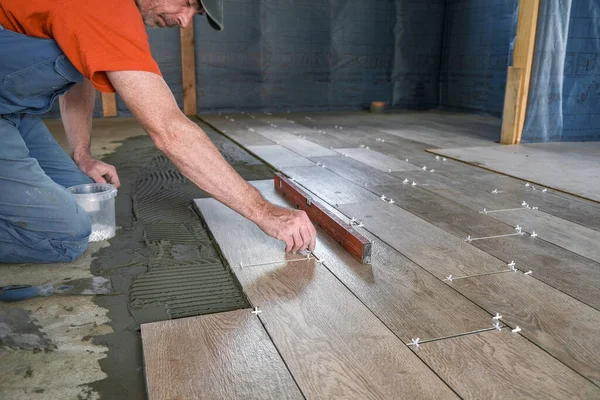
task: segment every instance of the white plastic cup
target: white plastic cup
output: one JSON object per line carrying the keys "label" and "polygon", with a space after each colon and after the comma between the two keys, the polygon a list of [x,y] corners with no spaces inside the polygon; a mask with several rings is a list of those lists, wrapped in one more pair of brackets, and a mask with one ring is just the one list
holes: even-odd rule
{"label": "white plastic cup", "polygon": [[91,242],[96,242],[106,240],[113,238],[116,234],[115,205],[115,198],[117,194],[117,189],[110,184],[93,183],[73,186],[67,189],[75,198],[78,205],[88,213],[92,224],[92,231],[89,240]]}

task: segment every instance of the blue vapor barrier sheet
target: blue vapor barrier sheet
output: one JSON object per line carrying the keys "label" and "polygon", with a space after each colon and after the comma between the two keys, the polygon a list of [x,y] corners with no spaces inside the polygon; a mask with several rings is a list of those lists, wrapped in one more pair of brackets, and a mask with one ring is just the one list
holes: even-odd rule
{"label": "blue vapor barrier sheet", "polygon": [[540,2],[540,6],[530,92],[524,130],[522,136],[522,142],[576,141],[600,140],[600,40],[600,2],[596,0],[547,0]]}
{"label": "blue vapor barrier sheet", "polygon": [[430,107],[438,105],[439,56],[441,52],[441,29],[443,18],[444,0],[232,0],[225,3],[225,31],[214,32],[204,23],[196,23],[196,45],[198,104],[201,111],[253,109],[322,110],[364,108],[373,100],[385,101],[396,107]]}
{"label": "blue vapor barrier sheet", "polygon": [[439,92],[440,62],[442,51],[445,4],[445,0],[412,0],[412,1],[395,1],[396,14],[394,29],[394,60],[392,72],[393,98],[392,105],[404,108],[431,108],[439,106]]}
{"label": "blue vapor barrier sheet", "polygon": [[444,109],[471,110],[500,117],[503,110],[504,97],[511,44],[515,32],[518,0],[447,0],[446,5],[446,13],[444,27],[444,38],[440,78],[440,104]]}

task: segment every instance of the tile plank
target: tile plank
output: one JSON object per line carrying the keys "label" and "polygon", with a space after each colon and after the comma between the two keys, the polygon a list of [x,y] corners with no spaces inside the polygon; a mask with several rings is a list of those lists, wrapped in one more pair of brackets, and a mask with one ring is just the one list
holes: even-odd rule
{"label": "tile plank", "polygon": [[[533,270],[536,278],[599,310],[600,307],[600,264],[551,243],[528,236],[517,236],[476,241],[471,242],[472,245],[508,263],[515,261],[518,268],[524,271]],[[384,194],[395,199],[398,206],[421,218],[443,230],[463,239],[469,235],[473,237],[484,237],[515,233],[513,226],[488,217],[453,201],[428,191],[424,188],[404,185],[388,185],[371,188],[379,194]]]}
{"label": "tile plank", "polygon": [[291,167],[281,169],[284,173],[309,190],[317,194],[331,204],[344,204],[379,200],[376,195],[353,183],[342,178],[325,168],[315,166],[313,167]]}
{"label": "tile plank", "polygon": [[[600,383],[600,360],[595,349],[600,348],[600,336],[595,334],[600,326],[600,312],[530,276],[514,272],[509,272],[455,280],[447,283],[472,301],[493,315],[497,312],[504,316],[503,321],[513,327],[517,325],[523,328],[522,334],[567,365],[596,383]],[[386,203],[341,204],[339,209],[347,215],[352,215],[364,223],[365,228],[415,262],[441,279],[451,273],[454,277],[507,268],[503,262],[394,205]]]}
{"label": "tile plank", "polygon": [[373,150],[364,148],[343,148],[341,149],[334,149],[339,153],[356,160],[364,164],[384,172],[401,171],[418,170],[418,168],[411,164],[388,156]]}
{"label": "tile plank", "polygon": [[151,400],[166,399],[195,399],[199,398],[222,399],[300,399],[304,398],[257,317],[248,310],[238,310],[229,312],[146,324],[141,325],[141,329],[148,397]]}
{"label": "tile plank", "polygon": [[296,153],[304,157],[310,157],[339,156],[339,154],[334,151],[328,149],[324,147],[318,145],[308,140],[303,139],[299,138],[294,138],[292,139],[285,139],[279,140],[280,144],[286,147]]}
{"label": "tile plank", "polygon": [[[259,316],[302,391],[309,398],[414,398],[419,396],[429,398],[456,398],[452,391],[438,378],[338,280],[322,265],[316,264],[314,260],[305,260],[300,262],[272,264],[258,267],[233,268],[251,302],[262,310]],[[269,238],[255,236],[252,222],[246,221],[240,223],[234,212],[212,199],[199,199],[197,203],[210,229],[221,248],[226,259],[233,265],[239,254],[237,247],[254,248],[254,255],[275,251]],[[246,259],[250,265],[258,259]]]}
{"label": "tile plank", "polygon": [[[519,225],[525,228],[530,234],[535,230],[540,238],[595,261],[600,262],[600,247],[596,245],[600,240],[600,232],[546,213],[541,210],[534,210],[512,211],[486,214],[487,217],[501,221],[514,227]],[[450,179],[431,173],[404,173],[409,179],[414,178],[420,186],[445,198],[457,201],[477,212],[485,208],[492,210],[522,207],[520,202],[508,202],[500,195],[495,195],[487,191],[478,190],[476,185],[470,185],[466,183],[458,183]]]}
{"label": "tile plank", "polygon": [[368,166],[360,162],[348,157],[320,157],[312,158],[311,160],[325,165],[327,169],[346,179],[363,187],[369,188],[376,185],[391,185],[401,183],[401,179],[393,175]]}
{"label": "tile plank", "polygon": [[[315,254],[323,261],[325,266],[398,336],[406,343],[415,337],[434,339],[469,332],[489,327],[491,323],[491,315],[458,294],[451,288],[368,232],[360,232],[373,242],[372,262],[368,266],[357,261],[329,236],[320,234]],[[253,182],[267,200],[282,206],[288,205],[273,189],[273,181]],[[347,221],[345,217],[336,213],[342,220]]]}
{"label": "tile plank", "polygon": [[501,271],[507,269],[506,264],[460,239],[449,234],[393,204],[380,201],[374,202],[351,204],[341,204],[338,208],[345,214],[355,218],[363,223],[366,229],[414,262],[426,269],[440,279],[444,279],[447,275],[462,276]]}
{"label": "tile plank", "polygon": [[372,262],[369,266],[362,264],[343,251],[340,246],[328,237],[322,237],[315,254],[324,261],[324,265],[354,293],[390,329],[407,344],[412,338],[430,339],[450,336],[491,327],[491,315],[464,298],[432,275],[397,252],[383,242],[367,233],[363,233],[374,242],[373,247]]}
{"label": "tile plank", "polygon": [[315,163],[280,145],[272,145],[270,146],[248,146],[247,149],[266,162],[276,168],[280,170],[287,167],[306,166],[314,166]]}
{"label": "tile plank", "polygon": [[498,145],[482,147],[456,148],[437,151],[437,153],[462,160],[471,163],[476,163],[492,170],[529,180],[570,193],[600,202],[600,163],[597,156],[600,149],[600,143],[588,142],[586,143],[542,143],[507,146]]}
{"label": "tile plank", "polygon": [[600,346],[600,336],[597,331],[600,326],[600,312],[545,284],[530,276],[517,273],[507,273],[505,274],[489,275],[458,280],[451,282],[452,287],[491,313],[500,313],[503,317],[502,321],[511,327],[520,326],[523,330],[519,333],[526,337],[557,359],[596,384],[600,386],[600,358],[597,353]]}
{"label": "tile plank", "polygon": [[432,342],[422,344],[415,352],[422,359],[463,398],[484,399],[504,398],[509,399],[596,399],[600,397],[600,389],[519,335],[511,332],[508,328]]}

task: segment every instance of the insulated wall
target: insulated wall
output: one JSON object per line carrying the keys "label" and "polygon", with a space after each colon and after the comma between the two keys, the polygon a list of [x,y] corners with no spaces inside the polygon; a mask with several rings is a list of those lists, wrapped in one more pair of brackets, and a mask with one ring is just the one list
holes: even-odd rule
{"label": "insulated wall", "polygon": [[432,107],[438,104],[438,88],[439,63],[444,0],[239,0],[226,2],[224,32],[215,32],[203,21],[196,21],[196,39],[198,102],[200,111],[229,110],[273,109],[292,110],[365,108],[372,100],[382,100],[399,107]]}
{"label": "insulated wall", "polygon": [[572,141],[600,140],[600,64],[600,2],[596,0],[548,0],[540,2],[540,8],[530,91],[525,126],[522,136],[522,142]]}
{"label": "insulated wall", "polygon": [[510,50],[516,15],[517,0],[447,0],[446,5],[443,52],[441,62],[440,87],[440,105],[446,108],[472,110],[498,116],[502,114]]}
{"label": "insulated wall", "polygon": [[396,11],[394,31],[394,61],[391,78],[393,85],[392,106],[406,108],[436,108],[439,104],[439,91],[440,63],[442,51],[445,4],[444,0],[406,0],[394,2]]}

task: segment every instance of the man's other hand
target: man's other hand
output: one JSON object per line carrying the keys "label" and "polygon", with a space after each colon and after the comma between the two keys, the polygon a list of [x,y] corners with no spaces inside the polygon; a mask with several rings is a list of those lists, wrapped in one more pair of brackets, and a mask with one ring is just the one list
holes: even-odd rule
{"label": "man's other hand", "polygon": [[97,183],[107,183],[111,184],[117,189],[120,185],[120,181],[115,167],[101,161],[97,160],[90,156],[86,156],[75,160],[80,169]]}
{"label": "man's other hand", "polygon": [[268,204],[266,211],[262,217],[257,221],[257,225],[267,234],[279,240],[283,241],[286,245],[285,252],[295,252],[307,249],[314,251],[316,244],[316,230],[307,215],[304,211],[291,209]]}

